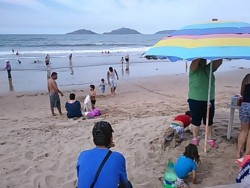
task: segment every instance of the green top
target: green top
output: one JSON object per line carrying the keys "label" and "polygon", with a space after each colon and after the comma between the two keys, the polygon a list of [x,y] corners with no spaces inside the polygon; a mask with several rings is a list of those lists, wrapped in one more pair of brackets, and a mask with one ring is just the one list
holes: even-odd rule
{"label": "green top", "polygon": [[[190,100],[191,99],[202,101],[207,101],[208,95],[209,76],[210,64],[207,64],[206,66],[202,68],[200,67],[197,68],[197,70],[193,71],[190,69],[189,74],[189,92],[188,96]],[[212,72],[211,89],[210,96],[210,100],[214,100],[215,96],[215,77],[213,73]],[[214,73],[217,70],[213,70]]]}

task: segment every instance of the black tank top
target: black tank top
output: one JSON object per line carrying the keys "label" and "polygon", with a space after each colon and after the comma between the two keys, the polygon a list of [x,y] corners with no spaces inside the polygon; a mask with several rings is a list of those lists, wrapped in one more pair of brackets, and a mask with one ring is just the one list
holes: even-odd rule
{"label": "black tank top", "polygon": [[249,102],[250,104],[250,84],[246,84],[248,85],[245,85],[245,88],[243,96],[243,102]]}

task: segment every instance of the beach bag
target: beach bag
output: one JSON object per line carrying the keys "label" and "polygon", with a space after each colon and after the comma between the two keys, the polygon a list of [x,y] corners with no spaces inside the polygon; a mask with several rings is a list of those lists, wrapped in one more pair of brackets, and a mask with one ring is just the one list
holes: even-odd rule
{"label": "beach bag", "polygon": [[96,108],[93,110],[94,117],[100,116],[101,114],[101,113],[100,109]]}
{"label": "beach bag", "polygon": [[97,117],[101,115],[101,113],[100,109],[97,108],[87,113],[87,117],[90,118],[92,118]]}

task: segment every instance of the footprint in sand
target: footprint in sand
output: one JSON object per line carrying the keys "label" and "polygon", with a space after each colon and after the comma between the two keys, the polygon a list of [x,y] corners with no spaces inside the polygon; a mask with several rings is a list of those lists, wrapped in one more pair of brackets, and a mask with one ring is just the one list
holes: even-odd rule
{"label": "footprint in sand", "polygon": [[25,95],[17,95],[16,98],[20,98],[24,96]]}
{"label": "footprint in sand", "polygon": [[74,181],[66,182],[63,186],[62,184],[62,188],[68,188],[77,187],[77,181],[76,180],[72,180]]}
{"label": "footprint in sand", "polygon": [[68,180],[73,180],[71,179],[75,178],[75,173],[70,173],[68,176]]}
{"label": "footprint in sand", "polygon": [[55,187],[55,184],[56,180],[55,176],[51,175],[46,175],[45,177],[45,181],[46,187],[49,187],[47,188],[51,187],[51,188]]}
{"label": "footprint in sand", "polygon": [[28,160],[32,160],[34,156],[33,157],[34,153],[31,151],[27,152],[25,154],[25,159]]}
{"label": "footprint in sand", "polygon": [[37,177],[36,175],[33,181],[33,182],[35,186],[35,187],[40,188],[45,187],[44,184],[45,184],[43,180],[43,175],[37,175]]}
{"label": "footprint in sand", "polygon": [[35,161],[39,161],[44,159],[50,155],[48,153],[44,153],[46,154],[43,154],[39,156],[38,156],[33,160]]}
{"label": "footprint in sand", "polygon": [[58,170],[60,165],[59,162],[60,161],[55,161],[55,165],[54,163],[49,169],[53,172],[57,171]]}
{"label": "footprint in sand", "polygon": [[19,166],[12,169],[8,172],[9,174],[13,173],[14,174],[19,174],[23,172],[24,174],[29,168],[29,166],[25,165],[19,165]]}

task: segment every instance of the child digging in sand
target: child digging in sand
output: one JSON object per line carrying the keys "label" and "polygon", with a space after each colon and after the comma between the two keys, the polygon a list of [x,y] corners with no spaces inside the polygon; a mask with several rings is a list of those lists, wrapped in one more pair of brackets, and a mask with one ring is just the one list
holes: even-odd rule
{"label": "child digging in sand", "polygon": [[[183,138],[184,129],[190,125],[192,119],[190,111],[187,111],[185,114],[179,115],[174,118],[171,122],[169,127],[166,130],[164,134],[164,136],[162,144],[162,149],[165,150],[168,145],[173,139],[174,141],[174,148],[176,145],[176,143],[182,142]],[[166,122],[162,123],[165,124],[165,123]]]}
{"label": "child digging in sand", "polygon": [[177,176],[178,176],[177,183],[177,187],[179,188],[183,188],[188,187],[188,184],[185,183],[184,179],[186,179],[191,171],[192,173],[192,183],[195,184],[196,184],[196,173],[197,167],[200,162],[200,158],[198,153],[198,149],[196,145],[192,144],[189,144],[189,145],[185,147],[185,150],[183,154],[177,160],[176,164],[174,165],[174,169]]}

